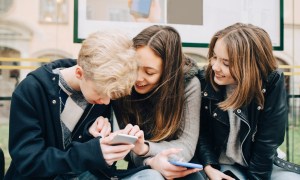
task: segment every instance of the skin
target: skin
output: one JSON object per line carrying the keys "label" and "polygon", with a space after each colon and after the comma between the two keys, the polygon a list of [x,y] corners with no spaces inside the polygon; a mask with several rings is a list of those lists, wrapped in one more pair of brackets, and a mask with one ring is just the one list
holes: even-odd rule
{"label": "skin", "polygon": [[160,78],[162,74],[162,61],[161,57],[157,56],[150,47],[146,46],[137,49],[137,53],[139,57],[138,62],[139,66],[138,71],[138,77],[136,82],[134,86],[135,90],[140,94],[144,94],[148,93],[157,87]]}
{"label": "skin", "polygon": [[[72,67],[61,70],[61,73],[64,78],[68,84],[71,88],[77,91],[81,91],[86,100],[91,104],[103,104],[108,105],[110,101],[110,97],[107,95],[102,94],[97,92],[96,89],[97,89],[93,81],[90,80],[85,78],[83,69],[79,66],[77,65]],[[75,75],[76,78],[74,78],[74,73]]]}
{"label": "skin", "polygon": [[182,150],[180,149],[171,148],[163,151],[155,156],[149,159],[147,162],[151,167],[151,168],[156,170],[160,172],[166,179],[173,179],[183,177],[188,175],[199,171],[201,169],[188,169],[185,167],[177,166],[173,165],[168,162],[168,157],[169,157],[178,153]]}
{"label": "skin", "polygon": [[214,50],[214,56],[211,58],[210,63],[212,64],[212,68],[214,72],[214,81],[219,85],[229,85],[236,84],[236,83],[231,74],[229,68],[229,62],[228,53],[226,49],[226,45],[224,43],[222,38],[220,39],[218,39],[215,45]]}
{"label": "skin", "polygon": [[[107,164],[111,165],[116,161],[123,159],[135,146],[134,144],[130,144],[126,145],[127,144],[113,145],[112,142],[113,138],[118,134],[126,134],[136,136],[138,137],[138,141],[144,142],[144,135],[143,131],[140,130],[138,126],[133,126],[129,123],[124,129],[111,133],[108,129],[110,130],[110,123],[101,123],[102,124],[106,126],[99,127],[101,126],[97,126],[97,128],[90,128],[89,130],[90,134],[94,135],[95,134],[105,134],[106,132],[106,136],[101,138],[100,141],[100,145],[102,150],[103,156]],[[100,124],[100,123],[97,123],[97,125]]]}

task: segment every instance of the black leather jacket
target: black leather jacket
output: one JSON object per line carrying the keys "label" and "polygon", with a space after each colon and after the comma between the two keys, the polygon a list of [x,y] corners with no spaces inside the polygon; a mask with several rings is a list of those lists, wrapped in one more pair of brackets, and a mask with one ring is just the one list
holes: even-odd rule
{"label": "black leather jacket", "polygon": [[[276,151],[278,147],[284,141],[285,128],[288,118],[288,110],[286,98],[286,93],[283,73],[278,71],[273,71],[264,82],[262,91],[265,93],[265,101],[264,108],[262,108],[253,101],[247,106],[234,110],[234,113],[242,120],[240,130],[240,138],[242,149],[242,156],[247,165],[246,170],[248,179],[270,179],[272,170],[273,160],[276,155]],[[202,95],[200,132],[200,136],[197,148],[196,155],[204,166],[211,165],[216,168],[218,168],[218,160],[222,149],[226,146],[229,134],[229,121],[228,112],[218,108],[217,104],[224,100],[225,89],[216,92],[209,83],[205,81],[205,70],[199,70],[198,76],[201,82]]]}

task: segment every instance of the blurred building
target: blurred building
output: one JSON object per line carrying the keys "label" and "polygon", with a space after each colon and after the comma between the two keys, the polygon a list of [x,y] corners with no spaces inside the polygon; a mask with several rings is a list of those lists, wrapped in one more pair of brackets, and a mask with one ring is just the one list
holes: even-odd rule
{"label": "blurred building", "polygon": [[[74,0],[0,0],[0,97],[10,97],[13,90],[19,81],[23,79],[28,72],[46,62],[55,59],[67,57],[70,58],[76,58],[80,47],[79,43],[73,43],[74,2]],[[296,11],[296,7],[300,7],[300,0],[284,0],[284,51],[274,51],[274,52],[280,64],[289,65],[285,71],[290,71],[287,77],[287,84],[290,94],[299,94],[300,84],[299,76],[300,54],[300,11]],[[207,48],[184,48],[184,51],[201,63],[206,63]],[[0,119],[7,119],[9,111],[9,107],[10,101],[6,101],[0,100]],[[110,14],[111,18],[118,16],[123,16],[124,12],[116,12],[113,6]],[[292,100],[293,108],[299,108],[299,102]],[[21,69],[15,69],[10,66],[17,66]]]}

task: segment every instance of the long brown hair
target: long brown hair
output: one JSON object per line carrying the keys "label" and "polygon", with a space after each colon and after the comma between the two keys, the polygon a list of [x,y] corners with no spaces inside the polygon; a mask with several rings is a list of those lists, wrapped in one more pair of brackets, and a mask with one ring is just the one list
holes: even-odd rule
{"label": "long brown hair", "polygon": [[175,138],[179,136],[184,125],[183,117],[184,115],[184,63],[185,65],[184,58],[182,51],[181,40],[178,32],[173,28],[169,26],[162,26],[154,25],[145,29],[133,38],[134,46],[136,48],[147,46],[151,48],[163,61],[163,67],[162,74],[159,81],[159,85],[150,93],[146,97],[138,98],[133,95],[118,100],[119,108],[121,111],[121,122],[125,124],[130,123],[138,125],[144,128],[145,136],[150,133],[149,140],[156,142]]}
{"label": "long brown hair", "polygon": [[[237,87],[231,95],[231,96],[219,104],[219,107],[224,110],[239,108],[250,103],[254,99],[262,108],[264,104],[264,98],[262,90],[262,83],[272,71],[277,68],[277,62],[274,56],[273,57],[272,44],[270,38],[267,32],[261,28],[250,24],[237,23],[217,32],[212,38],[210,44],[208,55],[209,60],[213,55],[215,43],[220,39],[225,43],[228,54],[229,62],[229,69],[232,76],[237,83]],[[216,91],[221,88],[214,81],[214,72],[212,69],[212,65],[209,63],[206,76],[207,81],[210,81]]]}

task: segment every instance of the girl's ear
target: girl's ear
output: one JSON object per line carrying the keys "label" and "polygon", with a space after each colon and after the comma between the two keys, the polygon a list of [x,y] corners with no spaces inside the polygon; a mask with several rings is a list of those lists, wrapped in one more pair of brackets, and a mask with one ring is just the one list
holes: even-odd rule
{"label": "girl's ear", "polygon": [[83,70],[80,66],[76,66],[75,72],[76,78],[80,79],[83,78]]}

